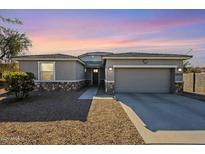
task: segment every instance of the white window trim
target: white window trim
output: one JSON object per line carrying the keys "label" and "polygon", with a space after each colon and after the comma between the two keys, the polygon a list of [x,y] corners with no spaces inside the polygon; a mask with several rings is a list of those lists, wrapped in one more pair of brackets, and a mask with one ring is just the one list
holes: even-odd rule
{"label": "white window trim", "polygon": [[[45,82],[55,81],[56,79],[56,73],[55,69],[56,71],[55,61],[38,61],[38,81],[45,81],[43,82],[47,81]],[[50,63],[54,64],[53,70],[54,74],[54,79],[52,80],[41,80],[40,77],[40,71],[41,73],[40,68],[40,64],[43,63]]]}

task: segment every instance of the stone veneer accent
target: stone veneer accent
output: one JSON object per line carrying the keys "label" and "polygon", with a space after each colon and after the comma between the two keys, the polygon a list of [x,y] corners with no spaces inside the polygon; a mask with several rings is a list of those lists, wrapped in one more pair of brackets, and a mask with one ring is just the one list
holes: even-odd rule
{"label": "stone veneer accent", "polygon": [[36,89],[49,91],[60,90],[68,91],[77,90],[82,88],[87,85],[87,81],[85,79],[84,81],[74,82],[37,82],[35,83],[36,87]]}
{"label": "stone veneer accent", "polygon": [[114,94],[114,82],[105,82],[106,90],[107,93],[110,94]]}
{"label": "stone veneer accent", "polygon": [[182,93],[183,91],[183,82],[179,82],[181,83],[175,83],[175,91],[173,92],[178,93]]}

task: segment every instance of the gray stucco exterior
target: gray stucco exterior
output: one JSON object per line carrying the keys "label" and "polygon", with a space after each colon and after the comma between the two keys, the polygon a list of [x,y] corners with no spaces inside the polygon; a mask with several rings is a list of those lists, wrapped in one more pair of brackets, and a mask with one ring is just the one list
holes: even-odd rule
{"label": "gray stucco exterior", "polygon": [[[146,65],[143,61],[143,59],[131,59],[127,58],[129,59],[106,59],[105,68],[105,76],[106,80],[105,81],[105,86],[106,84],[105,90],[110,93],[114,93],[117,86],[115,84],[116,76],[115,78],[117,68],[114,68],[114,66],[122,65],[124,66],[128,66],[127,70],[128,68],[132,66],[140,66],[144,67],[148,66],[149,69],[149,66],[156,66],[161,67],[159,66],[166,67],[171,66],[175,66],[175,68],[167,68],[170,72],[170,91],[174,91],[174,84],[177,83],[183,83],[183,73],[178,71],[177,68],[182,68],[183,66],[183,60],[177,59],[148,59],[146,63]],[[124,73],[123,76],[124,79],[128,78],[131,74],[128,74]],[[109,68],[113,68],[110,72]],[[127,86],[135,86],[131,84]]]}
{"label": "gray stucco exterior", "polygon": [[38,79],[38,61],[34,61],[28,60],[30,61],[19,61],[19,67],[20,71],[25,72],[30,72],[34,73],[35,78]]}
{"label": "gray stucco exterior", "polygon": [[35,60],[37,61],[19,61],[20,71],[26,72],[30,72],[34,73],[36,80],[40,80],[38,78],[38,62],[55,62],[55,79],[56,81],[60,80],[67,81],[72,80],[70,81],[79,80],[84,80],[85,78],[84,71],[85,67],[80,63],[76,61],[57,61],[59,60],[53,61],[39,61]]}
{"label": "gray stucco exterior", "polygon": [[[183,61],[181,60],[169,60],[165,59],[163,60],[159,60],[149,59],[147,64],[144,64],[142,59],[107,59],[106,61],[105,68],[105,72],[106,80],[109,81],[114,81],[114,71],[109,71],[108,69],[109,67],[113,67],[115,65],[144,65],[142,66],[151,65],[175,65],[179,68],[182,68],[183,64]],[[182,73],[181,74],[182,76]]]}
{"label": "gray stucco exterior", "polygon": [[[67,89],[78,89],[81,85],[85,85],[85,82],[91,85],[95,84],[99,85],[103,83],[105,84],[105,91],[109,93],[113,93],[122,91],[123,92],[172,92],[176,91],[176,88],[181,89],[183,86],[183,74],[182,70],[183,66],[183,61],[192,57],[188,55],[164,54],[142,53],[122,53],[116,54],[108,52],[94,52],[81,55],[77,57],[69,55],[60,54],[44,55],[35,55],[21,56],[16,58],[17,61],[19,61],[20,71],[29,72],[33,72],[36,78],[36,82],[41,83],[45,83],[49,84],[50,89],[56,88],[62,87],[67,87]],[[39,62],[53,62],[55,65],[55,77],[54,81],[41,81],[39,78]]]}
{"label": "gray stucco exterior", "polygon": [[[19,63],[20,71],[27,72],[33,72],[36,80],[36,87],[39,89],[44,89],[49,91],[51,90],[62,89],[66,91],[75,90],[79,89],[84,86],[86,85],[85,75],[84,70],[85,70],[85,66],[81,63],[75,60],[29,60],[20,60]],[[39,80],[39,66],[37,65],[42,62],[53,62],[55,66],[55,80],[53,81],[43,81]]]}
{"label": "gray stucco exterior", "polygon": [[85,79],[84,74],[84,66],[78,62],[74,61],[56,61],[55,63],[56,67],[55,65],[56,69],[55,67],[56,73],[56,80],[83,80]]}
{"label": "gray stucco exterior", "polygon": [[80,63],[79,62],[75,63],[76,70],[75,68],[76,72],[76,80],[85,80],[85,69],[86,67]]}
{"label": "gray stucco exterior", "polygon": [[55,61],[55,80],[75,80],[76,78],[76,70],[75,72],[76,62],[74,61]]}

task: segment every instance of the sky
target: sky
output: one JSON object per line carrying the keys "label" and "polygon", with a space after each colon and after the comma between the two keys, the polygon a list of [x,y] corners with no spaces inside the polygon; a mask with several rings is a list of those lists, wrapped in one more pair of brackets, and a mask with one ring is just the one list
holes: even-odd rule
{"label": "sky", "polygon": [[26,34],[32,42],[32,46],[27,54],[49,54],[58,53],[76,55],[76,56],[86,52],[106,51],[118,53],[121,52],[143,52],[168,53],[189,54],[194,56],[190,62],[195,66],[205,66],[205,10],[140,10],[0,10],[0,16],[11,18],[19,18],[23,23],[23,25],[13,25],[0,22],[2,24],[22,32]]}

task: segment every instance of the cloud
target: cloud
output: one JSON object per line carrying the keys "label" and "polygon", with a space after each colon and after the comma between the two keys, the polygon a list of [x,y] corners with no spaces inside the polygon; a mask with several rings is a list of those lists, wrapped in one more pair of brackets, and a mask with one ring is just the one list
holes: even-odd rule
{"label": "cloud", "polygon": [[41,51],[49,52],[53,52],[67,50],[72,50],[93,49],[109,48],[124,47],[130,47],[134,46],[143,47],[162,47],[160,48],[167,47],[185,47],[183,48],[192,47],[196,47],[200,45],[203,45],[205,41],[205,38],[197,38],[193,39],[189,38],[185,39],[162,39],[164,38],[158,39],[132,39],[121,37],[123,38],[112,38],[106,37],[108,38],[88,39],[73,39],[55,38],[51,38],[43,36],[32,36],[33,45],[32,52]]}
{"label": "cloud", "polygon": [[177,17],[177,14],[175,17],[172,15],[167,15],[166,13],[162,16],[157,16],[151,19],[137,19],[133,18],[131,19],[124,17],[117,19],[112,19],[112,16],[102,20],[99,16],[99,18],[90,16],[90,18],[82,18],[84,17],[78,18],[64,18],[56,19],[58,18],[50,19],[45,21],[41,21],[44,23],[39,23],[31,24],[27,29],[29,32],[29,34],[40,35],[46,35],[47,37],[72,39],[81,38],[85,38],[89,39],[93,38],[114,37],[125,35],[135,35],[139,36],[152,34],[156,34],[166,30],[167,29],[181,26],[197,24],[205,22],[205,16],[193,17],[188,18],[183,16]]}

